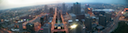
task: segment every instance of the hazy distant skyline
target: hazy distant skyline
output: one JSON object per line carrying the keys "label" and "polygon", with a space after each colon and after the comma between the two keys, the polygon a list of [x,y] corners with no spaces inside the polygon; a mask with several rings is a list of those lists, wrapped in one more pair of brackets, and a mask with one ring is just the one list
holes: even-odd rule
{"label": "hazy distant skyline", "polygon": [[127,2],[124,0],[0,0],[0,9],[13,8],[18,7],[29,6],[34,5],[45,4],[58,3],[71,3],[75,2],[86,3],[116,3],[125,4]]}

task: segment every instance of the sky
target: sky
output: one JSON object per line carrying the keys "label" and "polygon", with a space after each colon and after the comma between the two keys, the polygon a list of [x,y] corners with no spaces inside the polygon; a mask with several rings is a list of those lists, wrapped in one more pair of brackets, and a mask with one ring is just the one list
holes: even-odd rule
{"label": "sky", "polygon": [[127,2],[124,0],[0,0],[0,9],[5,9],[10,8],[21,7],[35,5],[45,4],[58,3],[71,3],[75,2],[86,3],[119,3],[123,4]]}

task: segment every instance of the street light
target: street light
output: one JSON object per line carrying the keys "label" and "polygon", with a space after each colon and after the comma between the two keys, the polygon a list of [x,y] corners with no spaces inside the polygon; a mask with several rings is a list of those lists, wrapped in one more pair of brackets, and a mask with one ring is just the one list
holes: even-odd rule
{"label": "street light", "polygon": [[123,14],[125,12],[120,12]]}
{"label": "street light", "polygon": [[76,28],[78,26],[75,24],[69,27],[73,28]]}

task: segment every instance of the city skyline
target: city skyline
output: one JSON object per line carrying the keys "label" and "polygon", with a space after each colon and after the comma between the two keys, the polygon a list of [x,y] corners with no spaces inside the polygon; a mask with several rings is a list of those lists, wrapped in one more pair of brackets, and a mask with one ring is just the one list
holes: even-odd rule
{"label": "city skyline", "polygon": [[[124,33],[127,32],[128,28],[128,22],[124,22],[128,20],[128,16],[127,15],[128,13],[126,13],[128,10],[128,8],[125,7],[128,7],[128,6],[124,5],[114,4],[98,3],[87,3],[75,2],[73,3],[67,3],[47,4],[43,5],[31,6],[22,7],[10,9],[0,10],[0,33],[19,33],[17,32],[22,33],[109,33],[124,32]],[[122,23],[119,22],[122,21]],[[121,24],[118,24],[119,23]],[[122,27],[123,26],[125,27]],[[119,28],[120,27],[122,28]]]}
{"label": "city skyline", "polygon": [[47,4],[60,3],[71,3],[75,2],[86,3],[105,3],[118,4],[127,4],[127,1],[123,0],[0,0],[0,9],[7,9],[21,7],[29,6],[38,5]]}

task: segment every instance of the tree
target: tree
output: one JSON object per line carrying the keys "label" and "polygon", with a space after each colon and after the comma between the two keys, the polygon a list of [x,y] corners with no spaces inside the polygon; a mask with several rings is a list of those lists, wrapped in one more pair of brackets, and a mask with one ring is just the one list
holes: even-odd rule
{"label": "tree", "polygon": [[118,27],[113,31],[110,33],[128,33],[128,25],[124,22],[126,21],[121,21],[118,23]]}

